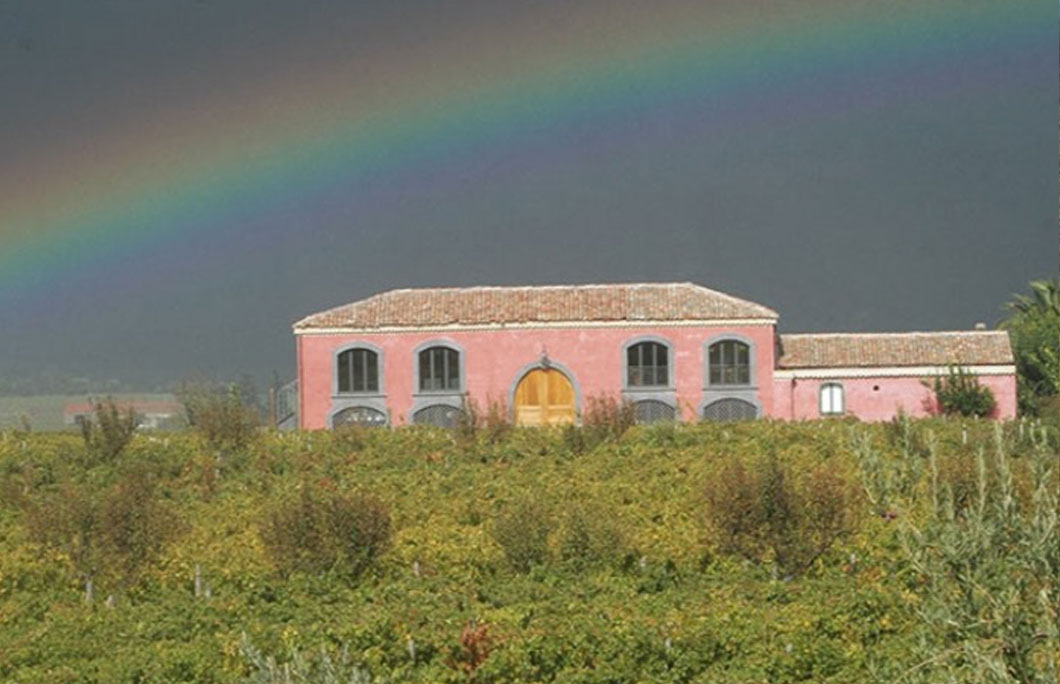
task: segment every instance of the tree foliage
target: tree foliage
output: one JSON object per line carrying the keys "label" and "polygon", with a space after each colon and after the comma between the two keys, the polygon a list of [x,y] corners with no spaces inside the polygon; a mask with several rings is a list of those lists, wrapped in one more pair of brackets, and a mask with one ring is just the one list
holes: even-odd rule
{"label": "tree foliage", "polygon": [[707,523],[716,536],[718,549],[724,553],[740,555],[754,562],[772,560],[782,574],[790,576],[803,573],[840,539],[852,533],[857,525],[856,489],[832,463],[822,463],[801,478],[773,452],[766,456],[747,460],[730,458],[706,487]]}
{"label": "tree foliage", "polygon": [[1031,294],[1017,294],[1005,305],[1010,314],[1000,325],[1010,333],[1015,356],[1019,385],[1019,400],[1021,412],[1032,415],[1037,415],[1043,400],[1060,394],[1060,289],[1056,280],[1036,280],[1029,284]]}
{"label": "tree foliage", "polygon": [[546,564],[552,555],[547,541],[554,527],[551,513],[538,496],[529,495],[519,498],[504,512],[495,518],[492,530],[494,540],[500,545],[510,566],[518,572],[528,572],[533,566]]}
{"label": "tree foliage", "polygon": [[83,583],[86,602],[92,603],[96,592],[100,587],[114,591],[124,591],[138,580],[143,569],[156,558],[165,544],[171,540],[179,529],[179,523],[168,506],[156,498],[154,485],[146,473],[133,470],[109,487],[102,489],[90,483],[68,482],[56,490],[26,501],[26,525],[31,539],[66,556]]}
{"label": "tree foliage", "polygon": [[257,435],[261,420],[260,411],[252,404],[248,404],[236,385],[220,386],[197,383],[185,383],[176,394],[183,404],[189,425],[201,434],[211,448],[223,451],[235,451],[245,449]]}
{"label": "tree foliage", "polygon": [[298,496],[281,500],[267,511],[260,527],[260,535],[267,554],[278,570],[284,573],[295,571],[318,573],[334,570],[347,576],[356,577],[366,570],[387,547],[391,536],[391,521],[388,509],[377,497],[362,493],[340,493],[303,484]]}
{"label": "tree foliage", "polygon": [[111,461],[121,453],[132,439],[139,424],[139,419],[132,407],[120,408],[113,398],[108,397],[107,399],[95,401],[93,405],[94,409],[91,417],[83,417],[80,421],[81,434],[86,446],[95,457],[104,461]]}
{"label": "tree foliage", "polygon": [[957,415],[967,417],[987,417],[993,414],[997,406],[996,399],[989,387],[980,385],[975,375],[960,367],[951,366],[946,376],[936,376],[931,385],[934,391],[939,410],[943,415]]}

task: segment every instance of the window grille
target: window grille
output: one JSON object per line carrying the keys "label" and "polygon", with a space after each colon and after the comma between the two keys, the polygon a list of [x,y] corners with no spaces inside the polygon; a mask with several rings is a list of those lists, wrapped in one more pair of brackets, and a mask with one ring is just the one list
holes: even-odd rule
{"label": "window grille", "polygon": [[676,417],[675,409],[667,403],[657,400],[642,400],[636,402],[634,405],[635,418],[637,423],[650,423],[664,421],[673,421]]}
{"label": "window grille", "polygon": [[419,425],[430,425],[447,428],[452,428],[456,426],[463,415],[463,411],[452,406],[436,404],[421,409],[413,415],[413,423]]}
{"label": "window grille", "polygon": [[757,411],[754,405],[746,401],[733,398],[726,398],[711,403],[704,408],[703,413],[704,419],[714,421],[727,421],[752,420],[757,417]]}
{"label": "window grille", "polygon": [[350,426],[376,427],[385,426],[387,423],[386,415],[380,411],[369,407],[359,406],[344,409],[336,413],[333,417],[333,427]]}

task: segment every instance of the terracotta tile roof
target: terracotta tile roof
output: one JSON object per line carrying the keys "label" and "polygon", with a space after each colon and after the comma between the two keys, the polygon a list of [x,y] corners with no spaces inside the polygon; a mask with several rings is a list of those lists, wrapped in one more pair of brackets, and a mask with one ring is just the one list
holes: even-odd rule
{"label": "terracotta tile roof", "polygon": [[309,316],[293,324],[295,329],[409,327],[452,325],[480,325],[512,323],[606,321],[650,321],[732,319],[776,319],[778,314],[767,307],[690,283],[635,284],[449,288],[393,290]]}
{"label": "terracotta tile roof", "polygon": [[1007,331],[957,331],[953,332],[866,333],[789,334],[780,336],[782,352],[778,364],[780,368],[811,368],[905,366],[985,365],[1012,364],[1014,360]]}
{"label": "terracotta tile roof", "polygon": [[[120,400],[115,402],[118,409],[124,411],[130,408],[139,413],[180,413],[183,409],[183,405],[176,401],[154,400],[136,400],[128,401]],[[64,414],[69,415],[91,413],[95,411],[95,403],[87,402],[75,402],[67,403],[64,407]]]}

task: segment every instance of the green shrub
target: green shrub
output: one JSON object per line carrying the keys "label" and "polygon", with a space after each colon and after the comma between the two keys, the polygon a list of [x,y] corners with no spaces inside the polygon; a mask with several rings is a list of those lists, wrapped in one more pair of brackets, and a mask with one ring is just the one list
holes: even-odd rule
{"label": "green shrub", "polygon": [[253,406],[245,403],[235,385],[222,388],[205,385],[184,385],[177,393],[184,406],[189,425],[201,434],[211,448],[223,451],[237,451],[245,449],[257,436],[261,420],[259,411]]}
{"label": "green shrub", "polygon": [[1042,417],[1042,422],[1055,428],[1060,427],[1060,397],[1053,396],[1041,399],[1038,403],[1038,415]]}
{"label": "green shrub", "polygon": [[314,491],[310,486],[304,484],[298,497],[281,501],[268,510],[260,526],[260,535],[267,555],[281,572],[323,572],[333,570],[355,577],[368,568],[386,549],[391,536],[391,522],[388,509],[379,499],[369,494]]}
{"label": "green shrub", "polygon": [[478,439],[478,434],[482,433],[489,444],[497,444],[504,441],[511,431],[512,427],[505,401],[489,398],[484,412],[473,398],[468,398],[463,403],[464,409],[457,421],[454,435],[458,443],[465,447],[473,445]]}
{"label": "green shrub", "polygon": [[965,369],[951,366],[947,376],[936,376],[931,385],[935,394],[939,412],[945,415],[958,415],[968,417],[984,417],[992,415],[996,409],[997,403],[992,391],[987,387],[980,385],[976,377]]}
{"label": "green shrub", "polygon": [[92,602],[97,589],[103,588],[124,591],[135,583],[146,566],[157,557],[164,545],[174,537],[181,526],[170,508],[157,499],[154,486],[144,473],[134,472],[124,476],[112,486],[102,491],[90,484],[67,483],[61,488],[29,502],[26,511],[26,526],[31,539],[64,554],[83,583],[86,602]]}
{"label": "green shrub", "polygon": [[833,462],[827,461],[800,477],[772,453],[767,456],[748,459],[748,463],[730,456],[706,486],[706,513],[708,525],[715,535],[718,551],[742,556],[754,562],[771,559],[785,576],[803,573],[839,539],[848,535],[854,530],[857,518],[857,492]]}
{"label": "green shrub", "polygon": [[594,442],[598,443],[607,439],[618,439],[628,431],[636,422],[635,408],[631,402],[608,395],[588,396],[585,409],[582,415],[582,428],[592,437]]}
{"label": "green shrub", "polygon": [[560,559],[572,567],[579,569],[598,564],[613,564],[623,557],[626,551],[624,539],[618,527],[615,523],[613,514],[602,506],[584,502],[576,502],[569,506],[558,532],[558,551]]}
{"label": "green shrub", "polygon": [[501,547],[510,566],[518,572],[528,572],[533,566],[546,564],[550,557],[548,538],[553,526],[552,520],[548,509],[534,498],[525,498],[518,501],[494,520],[492,531],[493,538]]}

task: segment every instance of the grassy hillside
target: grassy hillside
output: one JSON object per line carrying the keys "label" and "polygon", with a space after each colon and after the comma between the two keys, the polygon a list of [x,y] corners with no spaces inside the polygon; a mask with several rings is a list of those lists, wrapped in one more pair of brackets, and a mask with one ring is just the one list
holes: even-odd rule
{"label": "grassy hillside", "polygon": [[[283,662],[327,682],[321,663],[347,658],[344,681],[785,682],[943,681],[1056,681],[1058,584],[1056,436],[1024,424],[930,421],[877,425],[831,422],[635,427],[619,437],[592,430],[441,431],[414,429],[264,435],[248,447],[225,452],[209,447],[193,434],[139,436],[113,461],[92,452],[75,435],[0,434],[0,680],[22,682],[283,682]],[[263,543],[261,531],[285,504],[307,512],[276,528],[303,550],[320,541],[305,491],[318,503],[358,492],[377,497],[389,511],[392,534],[386,550],[359,576],[346,555],[328,569],[286,570]],[[63,546],[45,538],[73,519],[79,495],[93,502],[111,492],[150,508],[102,506],[104,524],[134,533],[121,545],[95,541],[88,527]],[[813,522],[830,509],[849,531],[802,570],[778,564],[777,552],[822,539]],[[93,603],[84,603],[85,558],[95,558]],[[537,535],[545,535],[545,555],[522,565]],[[767,533],[730,525],[769,518]],[[754,503],[765,498],[776,504],[770,513]]]}

